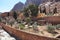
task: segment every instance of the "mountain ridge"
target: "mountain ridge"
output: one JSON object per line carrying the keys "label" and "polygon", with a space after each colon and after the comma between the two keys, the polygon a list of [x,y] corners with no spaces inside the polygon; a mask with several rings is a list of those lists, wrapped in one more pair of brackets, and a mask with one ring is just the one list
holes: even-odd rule
{"label": "mountain ridge", "polygon": [[22,2],[18,2],[18,3],[14,5],[13,9],[10,11],[21,11],[23,9],[24,5]]}
{"label": "mountain ridge", "polygon": [[25,4],[24,4],[21,2],[19,2],[15,5],[14,6],[11,11],[20,11],[25,7],[27,7],[30,3],[38,5],[41,3],[41,0],[26,0]]}
{"label": "mountain ridge", "polygon": [[[20,11],[25,7],[26,7],[31,4],[40,5],[42,3],[50,1],[55,1],[53,0],[26,0],[25,4],[21,2],[19,2],[13,7],[11,11]],[[59,1],[60,1],[60,0],[55,0],[56,2]]]}

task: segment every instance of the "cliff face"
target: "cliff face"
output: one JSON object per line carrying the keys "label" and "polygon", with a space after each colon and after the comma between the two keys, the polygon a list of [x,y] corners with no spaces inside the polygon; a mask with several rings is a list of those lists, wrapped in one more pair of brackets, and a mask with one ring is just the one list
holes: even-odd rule
{"label": "cliff face", "polygon": [[38,5],[43,2],[40,2],[43,0],[26,0],[25,6],[29,6],[27,5],[32,4]]}
{"label": "cliff face", "polygon": [[50,1],[53,2],[55,1],[56,2],[60,1],[60,0],[26,0],[26,1],[25,5],[28,6],[30,4],[34,4],[38,5],[42,3]]}

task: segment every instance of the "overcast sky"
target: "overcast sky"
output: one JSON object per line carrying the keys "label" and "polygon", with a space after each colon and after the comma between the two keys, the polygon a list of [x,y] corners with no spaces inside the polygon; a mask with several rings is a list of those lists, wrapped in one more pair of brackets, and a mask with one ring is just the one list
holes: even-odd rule
{"label": "overcast sky", "polygon": [[25,3],[26,0],[0,0],[0,12],[7,12],[11,10],[14,6],[16,3],[21,2]]}

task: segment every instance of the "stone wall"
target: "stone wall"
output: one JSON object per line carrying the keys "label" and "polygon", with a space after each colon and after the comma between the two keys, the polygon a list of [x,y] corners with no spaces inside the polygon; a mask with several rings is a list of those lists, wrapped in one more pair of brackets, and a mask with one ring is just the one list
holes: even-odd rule
{"label": "stone wall", "polygon": [[39,18],[36,20],[45,20],[46,23],[50,23],[54,25],[59,24],[60,24],[60,16],[50,16],[46,17]]}

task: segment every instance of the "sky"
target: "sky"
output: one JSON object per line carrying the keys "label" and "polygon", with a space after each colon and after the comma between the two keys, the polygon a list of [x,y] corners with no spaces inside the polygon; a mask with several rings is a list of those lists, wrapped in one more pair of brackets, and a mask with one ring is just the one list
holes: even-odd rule
{"label": "sky", "polygon": [[26,0],[0,0],[0,12],[8,12],[13,8],[16,3],[20,2],[25,3]]}

